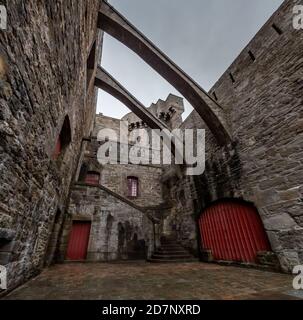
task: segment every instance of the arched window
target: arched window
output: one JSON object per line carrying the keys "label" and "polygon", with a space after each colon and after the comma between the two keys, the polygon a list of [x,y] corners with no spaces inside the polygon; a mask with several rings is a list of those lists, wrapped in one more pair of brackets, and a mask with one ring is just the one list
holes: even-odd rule
{"label": "arched window", "polygon": [[71,130],[70,121],[68,116],[66,116],[60,133],[57,139],[55,148],[53,154],[53,159],[58,159],[58,158],[71,142]]}
{"label": "arched window", "polygon": [[133,198],[138,197],[138,193],[139,181],[137,177],[129,176],[131,177],[127,177],[128,185],[128,196]]}
{"label": "arched window", "polygon": [[85,182],[86,184],[95,185],[99,185],[100,183],[100,173],[92,171],[88,171],[85,178]]}

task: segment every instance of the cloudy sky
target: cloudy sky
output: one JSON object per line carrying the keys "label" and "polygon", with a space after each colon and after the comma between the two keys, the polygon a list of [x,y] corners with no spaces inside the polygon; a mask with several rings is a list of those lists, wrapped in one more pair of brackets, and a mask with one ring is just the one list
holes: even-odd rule
{"label": "cloudy sky", "polygon": [[[110,0],[109,2],[125,16],[157,46],[204,88],[208,91],[273,13],[281,4],[284,0]],[[160,98],[165,100],[169,93],[180,95],[168,82],[161,77],[135,54],[116,40],[106,34],[102,60],[102,66],[108,71],[147,107]],[[120,118],[130,111],[114,98],[99,89],[97,112],[108,116]],[[191,112],[192,108],[185,100],[185,110],[184,119]]]}

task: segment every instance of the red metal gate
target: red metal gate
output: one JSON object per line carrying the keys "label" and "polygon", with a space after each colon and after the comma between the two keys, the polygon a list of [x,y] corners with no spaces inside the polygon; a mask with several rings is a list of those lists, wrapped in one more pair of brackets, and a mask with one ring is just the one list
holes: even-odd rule
{"label": "red metal gate", "polygon": [[222,203],[218,203],[207,209],[201,216],[199,220],[199,224],[201,237],[201,244],[204,250],[211,250],[215,260],[246,262],[256,263],[257,251],[271,251],[269,241],[258,213],[255,207],[243,203],[229,202]]}
{"label": "red metal gate", "polygon": [[69,241],[67,252],[67,260],[84,260],[86,259],[88,243],[90,234],[91,224],[90,222],[82,222],[74,221],[73,223]]}

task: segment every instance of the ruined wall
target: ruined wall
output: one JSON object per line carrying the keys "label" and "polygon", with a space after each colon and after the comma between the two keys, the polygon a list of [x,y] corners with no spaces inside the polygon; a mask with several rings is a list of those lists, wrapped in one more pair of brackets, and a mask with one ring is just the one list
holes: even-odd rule
{"label": "ruined wall", "polygon": [[[195,213],[197,218],[204,208],[216,200],[226,198],[240,198],[254,203],[258,209],[270,240],[273,251],[277,254],[284,271],[290,271],[293,266],[303,262],[303,188],[302,184],[303,170],[302,148],[303,144],[303,98],[302,94],[303,82],[303,31],[294,30],[292,24],[292,7],[302,1],[285,1],[281,7],[266,24],[209,92],[214,93],[219,103],[224,107],[232,129],[234,144],[222,148],[218,147],[214,138],[208,130],[206,139],[207,161],[205,174],[187,183],[185,188],[182,183],[176,195],[183,189],[195,187],[191,197],[186,199],[186,216]],[[183,124],[183,128],[207,128],[195,111]],[[196,227],[195,223],[181,217],[182,208],[181,203],[175,210],[180,212],[178,229],[191,230],[190,235],[194,234]],[[188,244],[188,234],[181,232],[180,237]]]}
{"label": "ruined wall", "polygon": [[[0,151],[1,155],[0,176],[0,264],[8,266],[8,285],[10,289],[23,282],[43,268],[45,258],[49,263],[53,258],[46,255],[51,232],[59,232],[62,223],[71,182],[75,173],[82,136],[88,135],[92,128],[95,105],[96,93],[91,82],[92,77],[87,72],[87,61],[94,39],[96,39],[95,61],[100,57],[101,34],[97,34],[96,22],[98,12],[99,0],[18,1],[0,1],[6,6],[8,14],[8,30],[0,32],[0,46],[1,64],[5,64],[4,73],[1,72],[0,111]],[[65,116],[69,117],[71,129],[71,141],[62,152],[59,158],[54,160],[53,153]],[[55,249],[51,248],[48,252],[53,253]]]}
{"label": "ruined wall", "polygon": [[101,189],[97,187],[89,186],[77,186],[73,188],[70,205],[68,211],[70,218],[65,227],[64,238],[62,245],[62,253],[66,250],[72,220],[91,221],[91,227],[90,238],[88,247],[87,260],[98,261],[102,261],[132,259],[144,259],[152,253],[154,242],[154,233],[153,224],[145,214]]}

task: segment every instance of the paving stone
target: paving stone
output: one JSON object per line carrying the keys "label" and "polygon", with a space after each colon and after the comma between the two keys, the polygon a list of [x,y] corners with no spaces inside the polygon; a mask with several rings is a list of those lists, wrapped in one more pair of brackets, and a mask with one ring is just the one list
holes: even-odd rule
{"label": "paving stone", "polygon": [[289,275],[236,267],[227,267],[214,264],[196,263],[178,263],[173,266],[164,264],[156,265],[138,261],[112,264],[104,263],[70,264],[56,265],[45,270],[41,274],[7,296],[3,298],[11,300],[18,299],[118,299],[143,299],[147,300],[160,299],[226,299],[230,300],[249,299],[298,299],[288,292],[293,291],[292,284],[293,277]]}

